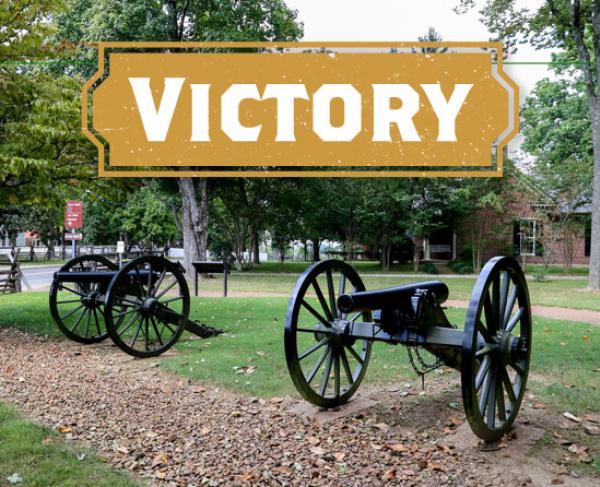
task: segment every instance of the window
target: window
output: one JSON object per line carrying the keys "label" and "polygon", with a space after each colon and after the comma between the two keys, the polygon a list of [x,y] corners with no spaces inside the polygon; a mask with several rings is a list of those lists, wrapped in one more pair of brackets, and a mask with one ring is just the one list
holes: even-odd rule
{"label": "window", "polygon": [[537,221],[530,219],[520,220],[520,241],[519,245],[520,255],[532,256],[536,256],[536,237],[538,229]]}

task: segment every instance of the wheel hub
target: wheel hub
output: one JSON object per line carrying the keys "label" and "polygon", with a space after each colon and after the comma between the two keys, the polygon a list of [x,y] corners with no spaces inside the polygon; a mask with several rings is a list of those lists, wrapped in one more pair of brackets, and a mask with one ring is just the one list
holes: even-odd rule
{"label": "wheel hub", "polygon": [[153,314],[158,301],[153,297],[148,297],[143,300],[141,307],[141,312],[146,316]]}
{"label": "wheel hub", "polygon": [[347,320],[336,319],[332,323],[330,339],[331,345],[336,345],[340,347],[353,345],[355,342],[355,338],[350,335],[351,330],[352,322]]}
{"label": "wheel hub", "polygon": [[91,309],[97,308],[99,307],[101,302],[100,295],[101,294],[96,291],[92,291],[86,295],[81,298],[81,302],[86,308]]}
{"label": "wheel hub", "polygon": [[505,332],[499,332],[496,338],[502,362],[505,365],[512,363],[521,358],[527,353],[526,343],[524,339],[519,336],[515,336]]}

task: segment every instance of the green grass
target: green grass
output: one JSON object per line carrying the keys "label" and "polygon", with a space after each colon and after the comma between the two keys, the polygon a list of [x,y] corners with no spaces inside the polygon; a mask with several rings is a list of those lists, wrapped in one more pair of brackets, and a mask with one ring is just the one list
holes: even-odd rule
{"label": "green grass", "polygon": [[23,478],[21,482],[14,484],[20,487],[44,487],[49,486],[72,487],[110,487],[114,486],[129,487],[144,485],[139,481],[135,481],[125,474],[111,468],[90,452],[66,443],[54,432],[22,419],[15,410],[0,403],[0,486],[11,485],[7,478],[16,474]]}
{"label": "green grass", "polygon": [[[313,262],[295,261],[284,261],[284,263],[269,261],[258,264],[254,264],[251,269],[244,272],[253,274],[268,273],[288,273],[299,274]],[[349,263],[361,273],[366,273],[385,274],[378,261],[349,261]],[[570,272],[566,273],[563,266],[557,265],[550,265],[546,271],[552,275],[564,275],[587,276],[589,270],[587,266],[581,266],[573,267]],[[414,273],[414,268],[412,263],[400,264],[396,263],[391,266],[388,273]],[[527,264],[527,273],[532,274],[541,269],[542,264]],[[453,274],[454,272],[446,265],[438,266],[441,273]],[[422,270],[416,273],[423,274]]]}
{"label": "green grass", "polygon": [[[587,279],[551,280],[544,282],[538,282],[530,278],[528,282],[532,303],[536,305],[563,307],[600,311],[600,293],[587,291]],[[297,280],[297,275],[272,275],[266,276],[258,274],[245,273],[231,275],[229,279],[229,290],[233,292],[255,293],[277,293],[283,296],[289,296]],[[445,279],[441,278],[448,286],[450,290],[450,299],[469,301],[475,281],[475,277],[457,277]],[[441,279],[435,276],[427,278],[401,278],[390,276],[374,276],[363,273],[362,277],[368,290],[372,289],[392,286],[424,279]],[[220,277],[200,281],[200,289],[216,293],[222,293],[222,281]]]}

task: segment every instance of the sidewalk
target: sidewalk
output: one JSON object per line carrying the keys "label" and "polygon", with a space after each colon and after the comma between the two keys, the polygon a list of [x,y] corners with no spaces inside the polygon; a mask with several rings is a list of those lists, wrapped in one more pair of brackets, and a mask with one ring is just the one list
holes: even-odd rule
{"label": "sidewalk", "polygon": [[[538,316],[555,319],[587,323],[597,326],[600,326],[600,311],[595,311],[567,308],[540,306],[534,305],[532,308],[533,317]],[[467,301],[449,300],[444,304],[452,308],[461,308],[465,309],[469,306]]]}

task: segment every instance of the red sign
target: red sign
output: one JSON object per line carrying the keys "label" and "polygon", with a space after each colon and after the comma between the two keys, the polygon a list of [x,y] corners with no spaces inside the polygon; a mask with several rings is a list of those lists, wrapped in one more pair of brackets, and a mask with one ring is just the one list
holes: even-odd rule
{"label": "red sign", "polygon": [[65,233],[64,235],[64,239],[67,240],[82,240],[83,236],[82,237],[82,233]]}
{"label": "red sign", "polygon": [[83,205],[81,201],[67,201],[67,204],[65,208],[65,215],[64,224],[65,228],[74,229],[83,228]]}

